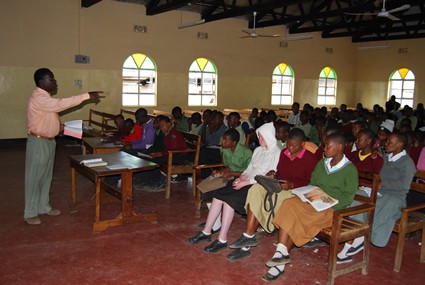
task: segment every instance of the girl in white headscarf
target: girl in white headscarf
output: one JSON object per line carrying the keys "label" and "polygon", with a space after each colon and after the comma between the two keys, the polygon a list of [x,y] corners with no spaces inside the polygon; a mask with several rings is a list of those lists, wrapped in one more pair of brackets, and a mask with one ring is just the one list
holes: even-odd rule
{"label": "girl in white headscarf", "polygon": [[214,223],[222,210],[222,225],[218,239],[214,241],[208,246],[204,248],[204,251],[214,253],[227,248],[227,234],[232,222],[235,210],[241,214],[246,214],[244,206],[249,188],[256,182],[254,178],[257,175],[264,175],[271,170],[276,170],[280,154],[280,150],[277,145],[277,141],[275,137],[275,129],[273,123],[267,123],[256,130],[257,135],[259,140],[260,146],[255,149],[250,163],[247,168],[240,177],[228,183],[226,187],[214,191],[214,196],[211,207],[209,212],[204,230],[189,239],[190,244],[195,244],[206,241],[211,241],[211,231]]}

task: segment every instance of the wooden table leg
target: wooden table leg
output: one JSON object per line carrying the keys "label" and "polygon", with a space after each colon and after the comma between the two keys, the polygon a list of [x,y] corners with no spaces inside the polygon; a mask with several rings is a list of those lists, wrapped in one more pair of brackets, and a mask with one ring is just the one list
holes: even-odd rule
{"label": "wooden table leg", "polygon": [[122,214],[123,218],[132,217],[133,215],[133,199],[132,178],[132,173],[126,171],[122,173],[121,178],[122,206]]}
{"label": "wooden table leg", "polygon": [[74,206],[76,202],[76,180],[75,175],[76,177],[76,172],[75,168],[71,167],[71,186],[72,202]]}
{"label": "wooden table leg", "polygon": [[100,220],[100,205],[101,201],[100,196],[100,180],[97,176],[96,181],[96,194],[95,192],[96,198],[96,208],[95,221],[97,224]]}

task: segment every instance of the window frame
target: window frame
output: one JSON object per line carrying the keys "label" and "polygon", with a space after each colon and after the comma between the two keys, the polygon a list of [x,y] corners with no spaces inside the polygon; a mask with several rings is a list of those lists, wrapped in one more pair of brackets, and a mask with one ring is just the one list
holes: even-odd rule
{"label": "window frame", "polygon": [[[129,107],[135,106],[136,107],[143,106],[150,107],[157,106],[157,66],[155,61],[148,55],[141,53],[134,53],[125,59],[122,69],[122,106]],[[137,77],[128,75],[135,72],[137,69]],[[134,89],[137,84],[137,92],[131,92],[130,89]],[[142,81],[144,81],[149,79],[148,83],[143,84]],[[133,103],[125,103],[128,101]],[[133,100],[135,96],[137,99]],[[142,89],[147,89],[148,91],[144,90]]]}
{"label": "window frame", "polygon": [[[415,100],[415,90],[416,84],[415,82],[416,78],[412,70],[405,67],[402,67],[392,72],[389,78],[388,89],[388,96],[387,101],[392,95],[396,95],[396,100],[400,103],[402,107],[407,105],[413,108]],[[403,96],[408,89],[412,94],[411,98]],[[395,82],[400,82],[401,88],[395,89],[393,86]],[[404,88],[409,83],[413,85],[411,88]],[[398,75],[401,78],[392,78]],[[410,75],[414,78],[405,78],[410,76]],[[393,91],[395,90],[399,90],[399,92]]]}
{"label": "window frame", "polygon": [[[319,75],[317,101],[318,105],[328,106],[331,105],[336,105],[337,87],[337,75],[336,71],[332,68],[328,66],[325,66],[321,71]],[[333,89],[334,91],[332,95],[328,94],[328,89]],[[332,98],[333,102],[332,103],[328,103],[328,98]],[[324,88],[324,93],[320,95],[321,88]],[[324,103],[320,101],[320,97],[324,97]],[[324,81],[322,85],[321,84],[322,79]]]}
{"label": "window frame", "polygon": [[[294,98],[294,91],[295,77],[293,69],[290,65],[283,63],[279,63],[274,69],[272,75],[272,82],[271,101],[271,105],[276,106],[288,105],[292,105]],[[275,88],[273,87],[276,85],[280,85],[280,89],[279,93],[274,93]],[[285,85],[288,90],[289,88],[289,94],[284,92]],[[287,84],[283,83],[288,79],[291,81]],[[273,101],[278,98],[279,104]],[[289,101],[283,100],[288,98],[289,96]],[[276,84],[275,80],[277,81]]]}
{"label": "window frame", "polygon": [[[218,101],[217,88],[218,75],[217,68],[213,61],[207,58],[201,57],[195,59],[191,64],[189,68],[188,77],[188,106],[192,106],[211,107],[217,106]],[[211,104],[206,103],[207,101],[213,99],[213,103]],[[192,92],[195,90],[200,90],[196,92]],[[194,101],[198,101],[195,103]]]}

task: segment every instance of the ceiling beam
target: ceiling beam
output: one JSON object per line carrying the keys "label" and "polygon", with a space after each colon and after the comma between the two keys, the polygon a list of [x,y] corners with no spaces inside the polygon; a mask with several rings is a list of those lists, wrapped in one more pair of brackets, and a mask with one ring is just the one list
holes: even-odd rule
{"label": "ceiling beam", "polygon": [[[174,10],[181,8],[192,2],[191,0],[170,0],[170,1],[164,4],[160,5],[158,5],[159,1],[153,1],[149,1],[149,2],[146,7],[146,15],[154,15]],[[153,5],[155,2],[156,2],[156,5]],[[153,3],[152,6],[151,4],[150,6],[151,2]]]}
{"label": "ceiling beam", "polygon": [[425,38],[425,33],[423,30],[421,33],[415,34],[393,35],[381,36],[362,38],[352,38],[352,42],[362,42],[379,41],[398,40],[412,39],[419,38]]}
{"label": "ceiling beam", "polygon": [[102,1],[103,0],[81,0],[81,7],[88,8]]}
{"label": "ceiling beam", "polygon": [[387,28],[382,29],[378,28],[371,28],[363,30],[359,30],[348,32],[350,31],[344,32],[323,32],[322,35],[323,38],[340,37],[359,37],[367,35],[372,35],[378,33],[383,33],[388,34],[404,32],[404,33],[408,34],[411,32],[418,31],[422,29],[423,29],[425,33],[425,25],[412,25],[404,27],[405,26],[403,26]]}

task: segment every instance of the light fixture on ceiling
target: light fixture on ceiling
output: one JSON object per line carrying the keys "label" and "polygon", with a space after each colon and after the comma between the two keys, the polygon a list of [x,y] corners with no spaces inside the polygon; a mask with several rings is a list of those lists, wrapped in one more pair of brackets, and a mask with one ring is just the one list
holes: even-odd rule
{"label": "light fixture on ceiling", "polygon": [[178,29],[182,29],[194,26],[203,24],[205,23],[205,19],[201,19],[199,20],[198,20],[190,22],[184,23],[178,26]]}
{"label": "light fixture on ceiling", "polygon": [[356,48],[361,51],[376,50],[381,50],[388,49],[389,47],[389,45],[387,44],[383,45],[369,46],[360,46]]}
{"label": "light fixture on ceiling", "polygon": [[313,35],[289,35],[291,36],[287,36],[282,39],[284,41],[290,41],[303,40],[312,39],[313,37]]}

